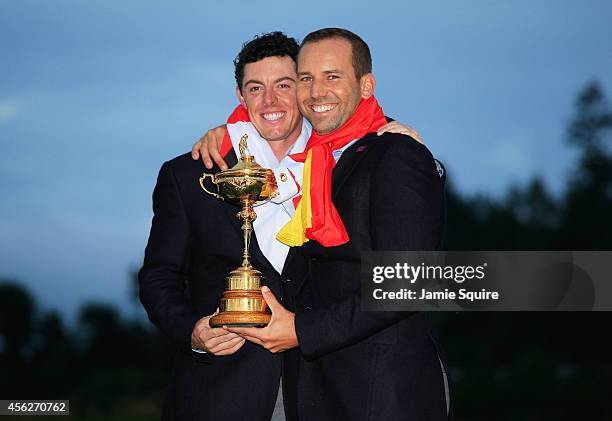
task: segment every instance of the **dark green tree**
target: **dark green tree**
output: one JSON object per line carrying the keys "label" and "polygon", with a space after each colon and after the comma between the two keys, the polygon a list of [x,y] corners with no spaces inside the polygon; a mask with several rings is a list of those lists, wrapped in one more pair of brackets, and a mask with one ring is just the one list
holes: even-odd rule
{"label": "dark green tree", "polygon": [[612,157],[610,153],[610,129],[612,129],[612,113],[605,97],[599,85],[593,81],[579,95],[576,104],[576,114],[569,126],[567,138],[568,142],[578,148],[580,153],[579,162],[569,182],[566,196],[559,242],[562,248],[570,250],[609,250],[612,245],[612,225],[609,221],[612,210]]}
{"label": "dark green tree", "polygon": [[28,342],[32,334],[34,323],[34,314],[35,308],[34,299],[26,288],[14,281],[0,281],[0,335],[3,339],[4,345],[3,353],[6,361],[10,364],[23,360]]}

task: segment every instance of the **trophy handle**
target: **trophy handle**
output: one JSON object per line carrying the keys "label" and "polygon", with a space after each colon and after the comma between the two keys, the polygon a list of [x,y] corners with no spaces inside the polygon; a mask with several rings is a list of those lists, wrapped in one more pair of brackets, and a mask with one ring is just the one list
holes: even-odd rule
{"label": "trophy handle", "polygon": [[[206,178],[210,178],[212,183],[216,185],[218,184],[215,181],[214,176],[213,174],[209,174],[203,173],[202,177],[199,178],[199,182],[202,189],[207,193],[217,198],[218,199],[224,200],[223,197],[216,193],[210,191],[205,187],[204,182]],[[217,188],[218,190],[218,185]]]}

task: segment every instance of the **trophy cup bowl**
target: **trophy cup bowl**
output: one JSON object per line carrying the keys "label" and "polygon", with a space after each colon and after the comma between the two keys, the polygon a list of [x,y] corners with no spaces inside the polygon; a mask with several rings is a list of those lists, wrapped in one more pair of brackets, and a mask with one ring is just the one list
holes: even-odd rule
{"label": "trophy cup bowl", "polygon": [[[250,261],[249,247],[252,228],[252,221],[256,219],[256,214],[252,207],[266,202],[277,194],[277,184],[272,170],[263,168],[256,163],[253,156],[245,155],[246,143],[246,134],[241,140],[241,153],[240,162],[230,169],[216,174],[204,174],[200,179],[200,186],[205,192],[229,203],[242,206],[237,216],[242,222],[243,239],[244,244],[242,265],[231,271],[225,281],[225,289],[219,305],[219,313],[211,318],[209,323],[211,327],[231,326],[260,327],[267,325],[272,315],[260,291],[265,282],[260,271],[251,266]],[[218,194],[208,190],[204,183],[207,178],[217,187]]]}

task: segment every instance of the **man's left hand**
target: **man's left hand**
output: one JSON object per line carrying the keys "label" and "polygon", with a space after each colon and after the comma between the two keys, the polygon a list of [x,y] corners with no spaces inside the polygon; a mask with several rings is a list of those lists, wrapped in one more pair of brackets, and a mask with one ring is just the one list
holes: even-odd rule
{"label": "man's left hand", "polygon": [[241,328],[227,327],[224,329],[238,334],[249,341],[262,346],[273,353],[281,352],[298,346],[298,342],[295,327],[295,314],[289,311],[282,306],[268,287],[264,286],[261,290],[264,298],[272,312],[272,316],[268,325],[263,328]]}

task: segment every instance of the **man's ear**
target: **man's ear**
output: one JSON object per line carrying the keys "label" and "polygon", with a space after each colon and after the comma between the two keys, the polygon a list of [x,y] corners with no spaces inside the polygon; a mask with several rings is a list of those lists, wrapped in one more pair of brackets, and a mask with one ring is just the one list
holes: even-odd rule
{"label": "man's ear", "polygon": [[373,95],[376,83],[373,73],[367,73],[361,77],[360,82],[360,86],[361,96],[363,99],[367,99]]}
{"label": "man's ear", "polygon": [[246,102],[245,101],[242,95],[239,87],[237,85],[236,90],[236,94],[238,99],[243,107],[247,108]]}

